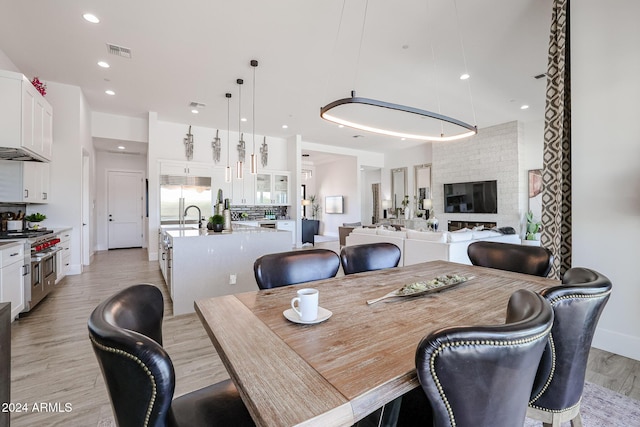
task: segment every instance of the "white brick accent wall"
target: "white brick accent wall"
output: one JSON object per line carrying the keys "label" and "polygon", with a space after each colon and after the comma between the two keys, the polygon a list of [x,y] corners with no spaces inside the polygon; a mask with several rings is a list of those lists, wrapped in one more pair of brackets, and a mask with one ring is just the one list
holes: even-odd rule
{"label": "white brick accent wall", "polygon": [[[525,211],[526,198],[520,197],[526,190],[526,178],[520,167],[523,148],[523,127],[517,122],[511,122],[479,130],[477,135],[469,139],[455,142],[433,143],[432,179],[433,183],[433,202],[436,216],[442,229],[446,230],[447,220],[496,222],[499,227],[510,226],[520,233],[521,213]],[[445,183],[452,183],[497,180],[498,214],[452,213],[443,213],[444,204],[443,193]]]}

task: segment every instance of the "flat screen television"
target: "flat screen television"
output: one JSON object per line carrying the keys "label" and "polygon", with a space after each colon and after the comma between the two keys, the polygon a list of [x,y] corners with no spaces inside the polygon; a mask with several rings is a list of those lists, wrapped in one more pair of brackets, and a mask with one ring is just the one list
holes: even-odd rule
{"label": "flat screen television", "polygon": [[497,213],[497,180],[491,181],[482,181],[458,183],[444,184],[444,209],[445,213],[482,213],[493,214]]}
{"label": "flat screen television", "polygon": [[344,209],[343,196],[326,196],[325,201],[325,213],[330,214],[342,214]]}

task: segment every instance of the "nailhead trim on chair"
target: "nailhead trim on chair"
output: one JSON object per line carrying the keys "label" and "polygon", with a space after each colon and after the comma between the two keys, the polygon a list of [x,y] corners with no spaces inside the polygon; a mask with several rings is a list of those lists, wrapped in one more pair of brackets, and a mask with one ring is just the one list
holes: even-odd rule
{"label": "nailhead trim on chair", "polygon": [[140,365],[144,371],[149,377],[151,382],[152,388],[152,394],[150,399],[143,426],[144,427],[148,426],[149,421],[153,407],[155,403],[157,392],[156,383],[154,378],[151,372],[147,366],[140,359],[133,355],[122,350],[110,347],[105,346],[99,343],[91,336],[90,337],[91,341],[99,348],[102,350],[116,354],[124,356],[131,359]]}
{"label": "nailhead trim on chair", "polygon": [[547,334],[551,328],[550,325],[544,332],[535,336],[525,339],[504,341],[488,340],[476,340],[466,341],[468,340],[452,343],[442,343],[432,354],[430,358],[430,371],[440,395],[448,411],[451,426],[453,427],[457,426],[453,412],[435,371],[435,358],[448,347],[467,346],[465,345],[476,346],[482,345],[495,346],[500,346],[519,345],[534,341]]}
{"label": "nailhead trim on chair", "polygon": [[551,370],[547,379],[543,387],[539,393],[529,402],[530,407],[534,401],[540,398],[548,388],[554,375],[556,366],[556,353],[555,346],[551,332],[549,335],[550,349],[551,347],[552,363]]}
{"label": "nailhead trim on chair", "polygon": [[[542,389],[529,403],[530,407],[543,411],[555,413],[559,413],[569,411],[580,405],[580,401],[571,407],[560,410],[553,410],[537,406],[532,403],[537,400],[546,392],[554,376],[556,365],[556,355],[555,346],[553,341],[552,334],[550,334],[549,338],[552,354],[552,367],[549,376]],[[588,295],[586,294],[574,294],[557,297],[550,300],[550,304],[554,306],[559,302],[563,300],[580,298],[587,299],[604,297],[610,294],[611,290],[597,294]]]}

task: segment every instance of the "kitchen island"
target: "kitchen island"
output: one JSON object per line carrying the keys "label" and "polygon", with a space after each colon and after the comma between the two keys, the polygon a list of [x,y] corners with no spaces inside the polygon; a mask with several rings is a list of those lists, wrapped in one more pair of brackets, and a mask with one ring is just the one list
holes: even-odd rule
{"label": "kitchen island", "polygon": [[168,255],[169,261],[167,272],[167,284],[173,303],[173,314],[177,315],[194,312],[194,301],[199,299],[258,290],[253,271],[253,263],[259,257],[266,254],[291,250],[291,232],[276,229],[233,224],[232,231],[225,231],[218,233],[205,229],[187,229],[165,230],[171,248]]}

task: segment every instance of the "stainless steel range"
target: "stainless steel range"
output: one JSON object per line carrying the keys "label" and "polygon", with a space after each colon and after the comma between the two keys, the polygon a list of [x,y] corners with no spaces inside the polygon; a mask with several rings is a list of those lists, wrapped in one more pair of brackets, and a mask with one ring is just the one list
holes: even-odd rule
{"label": "stainless steel range", "polygon": [[56,268],[57,263],[56,255],[62,249],[56,245],[61,241],[51,230],[26,230],[24,231],[12,231],[0,232],[0,239],[8,239],[20,241],[24,243],[25,258],[24,262],[27,267],[23,277],[23,281],[25,293],[25,311],[29,311],[49,293],[54,287],[57,273]]}

